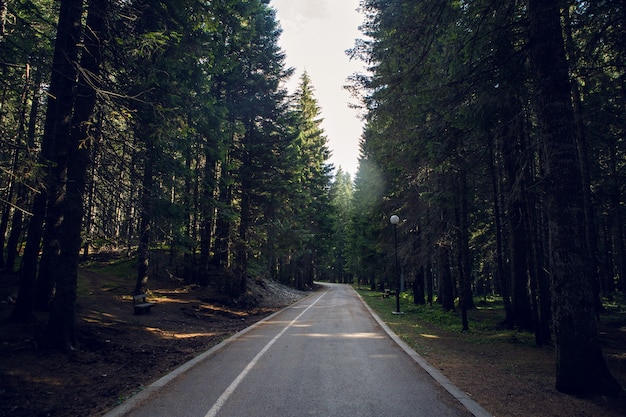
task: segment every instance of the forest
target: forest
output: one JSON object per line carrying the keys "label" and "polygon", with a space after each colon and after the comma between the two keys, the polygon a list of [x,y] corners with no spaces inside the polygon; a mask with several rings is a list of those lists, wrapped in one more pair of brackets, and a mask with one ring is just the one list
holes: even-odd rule
{"label": "forest", "polygon": [[[475,296],[489,294],[503,297],[507,327],[534,333],[537,346],[555,345],[557,390],[570,394],[617,394],[622,389],[606,367],[598,341],[597,318],[603,301],[626,291],[626,252],[624,232],[624,138],[626,111],[625,11],[622,0],[574,1],[535,0],[509,1],[361,0],[363,36],[346,55],[367,63],[368,74],[354,74],[345,85],[358,100],[365,124],[358,170],[354,178],[328,162],[330,155],[312,80],[304,72],[293,95],[283,85],[296,71],[286,67],[278,42],[281,30],[269,0],[60,0],[0,0],[0,270],[19,273],[19,287],[11,320],[28,322],[34,311],[50,311],[46,339],[51,348],[68,351],[77,348],[75,321],[79,262],[97,252],[115,251],[136,258],[135,295],[148,290],[153,252],[168,253],[171,269],[187,283],[216,286],[233,298],[246,292],[248,281],[260,276],[305,290],[318,280],[366,283],[374,289],[395,288],[397,275],[413,290],[415,303],[439,304],[443,310],[460,310],[464,328]],[[396,227],[388,221],[393,214],[401,220]],[[394,242],[398,268],[394,268]]]}

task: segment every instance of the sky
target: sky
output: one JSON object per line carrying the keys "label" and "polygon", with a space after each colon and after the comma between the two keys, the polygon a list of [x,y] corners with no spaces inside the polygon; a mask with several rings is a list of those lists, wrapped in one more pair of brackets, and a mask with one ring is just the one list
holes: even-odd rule
{"label": "sky", "polygon": [[321,109],[322,127],[327,137],[332,156],[329,162],[354,176],[358,168],[359,141],[362,131],[362,122],[358,116],[358,111],[349,107],[349,103],[357,102],[343,87],[348,83],[347,78],[355,72],[364,72],[361,61],[350,60],[345,51],[353,47],[355,39],[362,37],[357,27],[362,23],[362,16],[357,11],[359,0],[271,0],[270,5],[277,11],[277,18],[283,31],[279,43],[286,56],[286,66],[295,68],[295,72],[287,86],[290,92],[294,92],[304,71],[308,72],[314,91],[314,95]]}

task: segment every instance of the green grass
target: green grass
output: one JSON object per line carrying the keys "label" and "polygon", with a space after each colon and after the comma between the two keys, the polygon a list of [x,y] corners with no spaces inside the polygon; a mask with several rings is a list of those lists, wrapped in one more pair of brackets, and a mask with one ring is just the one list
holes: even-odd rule
{"label": "green grass", "polygon": [[615,328],[626,326],[626,298],[623,293],[616,293],[610,297],[606,297],[602,300],[604,309],[601,315],[601,320],[609,326]]}
{"label": "green grass", "polygon": [[[128,287],[132,285],[136,271],[136,260],[125,258],[112,258],[105,261],[100,260],[81,263],[81,267],[86,270],[92,271],[98,274],[97,280],[90,283],[86,276],[82,276],[79,271],[78,296],[87,296],[91,290],[91,286],[95,281],[101,290],[114,293],[119,292],[127,292]],[[88,272],[83,273],[88,275]]]}
{"label": "green grass", "polygon": [[[476,309],[468,311],[469,330],[463,333],[460,310],[445,313],[439,305],[415,305],[412,301],[412,296],[409,292],[401,294],[400,300],[402,315],[393,315],[396,308],[396,297],[382,298],[381,292],[364,289],[357,289],[358,293],[392,330],[419,352],[420,348],[420,342],[429,337],[457,337],[466,342],[477,344],[504,343],[522,344],[529,346],[535,346],[535,337],[533,333],[525,332],[504,328],[501,324],[505,318],[504,306],[501,297],[483,297],[475,299]],[[626,326],[626,297],[620,293],[603,300],[604,311],[601,316],[601,321],[614,328]]]}
{"label": "green grass", "polygon": [[126,258],[122,259],[112,259],[106,262],[91,263],[84,266],[99,273],[115,277],[124,278],[132,277],[136,271],[137,261],[133,258]]}
{"label": "green grass", "polygon": [[534,335],[530,333],[519,332],[515,330],[503,329],[499,324],[504,318],[504,309],[501,299],[495,297],[476,299],[477,309],[468,312],[469,330],[463,333],[460,311],[444,312],[440,305],[416,305],[412,303],[412,295],[408,293],[400,294],[400,310],[405,314],[399,315],[393,314],[396,308],[396,297],[382,298],[380,291],[356,290],[365,301],[394,332],[419,352],[420,348],[420,340],[431,337],[454,336],[462,338],[464,341],[477,344],[498,343],[518,343],[534,345]]}

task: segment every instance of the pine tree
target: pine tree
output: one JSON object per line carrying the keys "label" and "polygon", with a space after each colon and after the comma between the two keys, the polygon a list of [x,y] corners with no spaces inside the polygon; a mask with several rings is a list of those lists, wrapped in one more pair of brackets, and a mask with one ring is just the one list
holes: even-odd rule
{"label": "pine tree", "polygon": [[546,171],[548,213],[550,217],[550,241],[553,320],[557,358],[556,367],[556,388],[565,393],[579,395],[594,393],[603,394],[615,394],[621,391],[621,387],[608,370],[598,343],[598,333],[595,312],[594,294],[589,267],[594,264],[585,260],[590,254],[585,250],[584,209],[581,174],[579,170],[571,96],[558,3],[529,0],[530,38],[532,49],[533,66],[539,95],[539,118],[544,144]]}
{"label": "pine tree", "polygon": [[292,145],[295,159],[292,169],[294,188],[292,197],[294,200],[292,226],[297,241],[293,245],[293,265],[297,265],[297,271],[294,276],[296,287],[302,289],[312,286],[314,280],[321,276],[331,260],[330,254],[332,229],[332,215],[330,211],[330,186],[333,167],[327,162],[330,156],[326,137],[321,127],[320,109],[314,97],[314,89],[306,71],[301,77],[301,81],[295,99],[295,124],[298,134]]}

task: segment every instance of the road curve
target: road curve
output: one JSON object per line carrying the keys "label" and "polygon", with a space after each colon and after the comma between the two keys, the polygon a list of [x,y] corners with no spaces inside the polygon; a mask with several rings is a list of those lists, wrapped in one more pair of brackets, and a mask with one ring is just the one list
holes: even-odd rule
{"label": "road curve", "polygon": [[222,417],[287,417],[291,416],[350,417],[420,416],[429,417],[489,417],[486,412],[454,387],[393,335],[384,324],[375,318],[351,286],[325,283],[322,290],[243,331],[163,378],[109,413],[105,417],[135,416]]}

